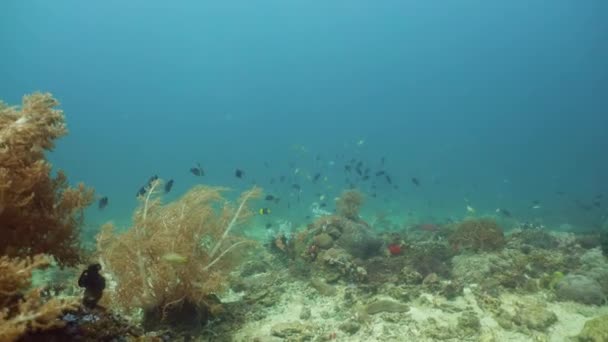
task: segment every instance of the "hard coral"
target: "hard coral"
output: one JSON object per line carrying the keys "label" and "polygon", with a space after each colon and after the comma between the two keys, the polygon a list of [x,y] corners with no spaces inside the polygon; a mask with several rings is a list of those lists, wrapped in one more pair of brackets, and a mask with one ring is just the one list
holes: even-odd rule
{"label": "hard coral", "polygon": [[103,227],[98,237],[98,248],[103,269],[108,272],[117,285],[113,297],[115,305],[126,309],[141,308],[146,313],[144,319],[160,320],[162,324],[169,322],[187,310],[197,313],[189,317],[198,317],[210,304],[209,296],[224,288],[227,277],[242,255],[242,248],[236,248],[248,242],[230,234],[232,228],[252,214],[246,207],[249,200],[260,196],[261,192],[258,187],[243,193],[236,208],[228,204],[221,195],[224,189],[200,186],[193,188],[179,200],[163,205],[158,190],[161,180],[155,180],[135,213],[133,227],[122,233],[114,233],[110,224]]}
{"label": "hard coral", "polygon": [[469,219],[460,223],[454,232],[450,235],[449,240],[452,247],[457,251],[464,249],[469,249],[475,251],[488,251],[497,250],[503,247],[505,243],[504,235],[502,230],[494,220],[490,219]]}
{"label": "hard coral", "polygon": [[45,159],[44,152],[54,148],[54,140],[67,134],[63,112],[54,108],[59,104],[50,94],[35,93],[24,97],[21,108],[10,107],[0,102],[0,236],[0,254],[12,256],[25,256],[41,253],[52,254],[61,262],[67,264],[75,264],[79,257],[79,234],[83,219],[83,209],[93,201],[93,191],[80,184],[75,188],[70,187],[64,173],[60,172],[53,178],[51,174],[52,165]]}

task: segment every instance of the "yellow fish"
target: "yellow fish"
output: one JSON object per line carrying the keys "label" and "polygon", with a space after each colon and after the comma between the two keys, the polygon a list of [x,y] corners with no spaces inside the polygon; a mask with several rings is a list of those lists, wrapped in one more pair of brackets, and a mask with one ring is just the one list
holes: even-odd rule
{"label": "yellow fish", "polygon": [[160,258],[163,260],[170,263],[177,264],[182,264],[187,263],[188,259],[188,258],[177,253],[171,252],[165,254]]}
{"label": "yellow fish", "polygon": [[467,212],[472,213],[470,214],[475,214],[476,210],[472,206],[468,205],[466,207]]}
{"label": "yellow fish", "polygon": [[268,208],[262,208],[259,210],[259,214],[262,215],[267,215],[271,213],[271,210]]}

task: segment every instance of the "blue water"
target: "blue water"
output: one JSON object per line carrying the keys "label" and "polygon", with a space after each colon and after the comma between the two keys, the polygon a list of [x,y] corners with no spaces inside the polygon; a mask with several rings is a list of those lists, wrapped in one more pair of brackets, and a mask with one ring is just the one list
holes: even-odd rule
{"label": "blue water", "polygon": [[[373,191],[369,181],[355,184],[368,196],[363,213],[370,219],[380,211],[393,216],[397,225],[405,220],[436,221],[467,216],[466,205],[476,208],[476,215],[495,215],[495,208],[508,208],[516,221],[538,220],[555,227],[567,222],[577,229],[593,229],[606,220],[608,160],[608,2],[601,0],[573,1],[254,1],[97,1],[4,1],[0,5],[0,99],[17,105],[22,95],[38,90],[52,92],[63,105],[70,131],[49,157],[56,167],[66,170],[72,181],[83,181],[96,188],[98,196],[108,196],[111,202],[105,210],[89,209],[87,229],[92,230],[110,219],[126,226],[137,203],[135,193],[153,173],[176,182],[167,200],[176,198],[197,183],[226,186],[243,191],[255,182],[281,198],[269,220],[286,219],[305,224],[312,203],[324,195],[331,211],[334,197],[349,186],[342,168],[352,157],[362,161],[374,171],[387,170],[398,189],[379,178]],[[197,178],[188,172],[199,161],[207,176]],[[245,170],[244,180],[233,177],[236,167]],[[316,185],[307,177],[321,172],[322,178]],[[598,194],[605,194],[599,207],[591,204]],[[290,185],[301,184],[302,192],[297,194]],[[534,199],[540,201],[541,209],[532,209]],[[420,180],[420,187],[411,182],[412,176]],[[278,180],[282,174],[288,178],[283,185]]]}

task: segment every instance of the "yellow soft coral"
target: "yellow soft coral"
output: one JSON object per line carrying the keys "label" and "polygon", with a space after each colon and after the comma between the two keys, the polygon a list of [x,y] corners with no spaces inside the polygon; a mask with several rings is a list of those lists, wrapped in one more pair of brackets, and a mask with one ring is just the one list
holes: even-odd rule
{"label": "yellow soft coral", "polygon": [[13,259],[6,257],[0,257],[0,341],[13,341],[27,333],[60,327],[64,324],[59,318],[63,311],[76,308],[78,305],[76,301],[68,299],[57,299],[43,300],[39,289],[30,289],[32,270],[48,266],[50,262],[49,258],[41,255],[37,255],[31,258]]}
{"label": "yellow soft coral", "polygon": [[36,93],[24,97],[20,108],[10,107],[0,102],[0,237],[0,255],[22,256],[45,253],[54,255],[60,262],[72,264],[77,262],[79,255],[79,229],[83,222],[83,209],[93,201],[93,191],[81,184],[74,188],[68,186],[67,177],[60,171],[54,179],[51,175],[52,166],[45,158],[44,152],[54,148],[54,140],[67,134],[63,111],[56,109],[58,102],[48,93]]}
{"label": "yellow soft coral", "polygon": [[178,200],[167,204],[161,204],[160,180],[156,180],[151,185],[134,215],[132,227],[121,233],[116,233],[111,224],[103,226],[97,238],[99,256],[104,270],[117,286],[108,292],[115,306],[125,309],[140,308],[147,311],[162,310],[163,318],[169,308],[187,303],[197,306],[207,306],[207,296],[222,289],[232,268],[239,259],[243,244],[250,242],[232,234],[233,227],[253,213],[248,207],[249,200],[260,197],[261,191],[258,187],[243,193],[236,208],[222,198],[223,188],[196,186]]}

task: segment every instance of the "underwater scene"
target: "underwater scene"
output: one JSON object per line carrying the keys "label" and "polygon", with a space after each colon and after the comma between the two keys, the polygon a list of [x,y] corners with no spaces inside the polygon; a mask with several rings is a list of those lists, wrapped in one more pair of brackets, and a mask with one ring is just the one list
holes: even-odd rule
{"label": "underwater scene", "polygon": [[3,0],[0,7],[0,341],[217,341],[254,342],[315,341],[608,341],[608,4],[605,0],[503,1],[362,0],[86,1]]}

